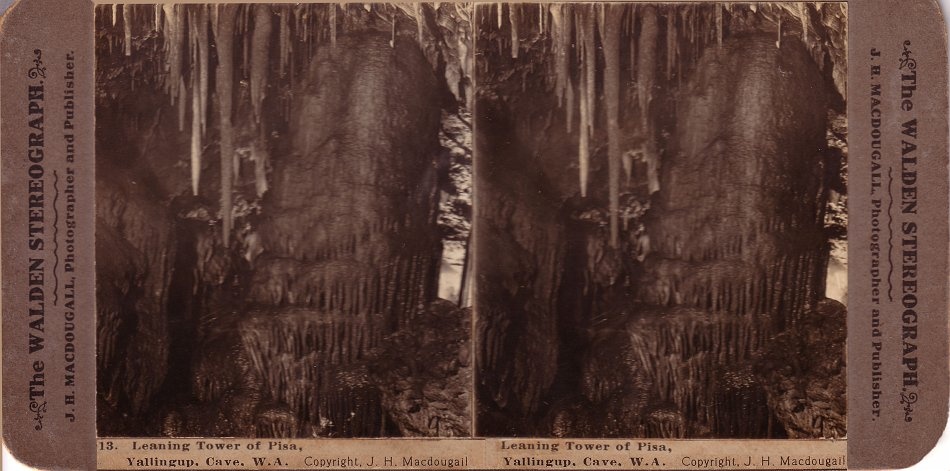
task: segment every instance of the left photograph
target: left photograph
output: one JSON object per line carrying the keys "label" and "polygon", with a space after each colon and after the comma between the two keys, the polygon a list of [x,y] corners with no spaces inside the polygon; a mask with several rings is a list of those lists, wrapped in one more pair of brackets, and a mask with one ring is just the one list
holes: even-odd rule
{"label": "left photograph", "polygon": [[98,436],[370,437],[471,435],[472,405],[471,309],[469,248],[471,208],[472,5],[459,3],[373,4],[224,5],[98,5],[96,12],[96,235]]}

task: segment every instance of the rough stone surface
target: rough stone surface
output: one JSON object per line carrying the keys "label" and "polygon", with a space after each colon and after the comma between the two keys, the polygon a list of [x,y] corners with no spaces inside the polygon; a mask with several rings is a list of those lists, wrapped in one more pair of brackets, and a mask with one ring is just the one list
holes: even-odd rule
{"label": "rough stone surface", "polygon": [[769,404],[790,438],[843,438],[846,434],[846,366],[845,347],[847,338],[846,329],[846,307],[837,301],[825,299],[807,311],[801,323],[777,336],[764,352],[760,361],[758,373],[768,395]]}
{"label": "rough stone surface", "polygon": [[375,360],[371,362],[370,375],[382,386],[383,405],[388,415],[404,436],[461,437],[470,436],[472,371],[471,352],[471,309],[458,309],[454,303],[438,299],[417,316],[411,328],[399,331],[385,338]]}

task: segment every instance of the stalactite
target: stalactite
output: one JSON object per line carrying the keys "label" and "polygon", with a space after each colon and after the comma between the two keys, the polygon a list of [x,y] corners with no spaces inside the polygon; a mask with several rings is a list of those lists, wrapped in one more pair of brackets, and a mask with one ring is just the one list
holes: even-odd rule
{"label": "stalactite", "polygon": [[722,46],[723,34],[723,6],[720,4],[716,4],[716,25],[717,43],[720,48]]}
{"label": "stalactite", "polygon": [[[586,198],[589,170],[589,141],[588,110],[584,103],[586,95],[586,79],[580,82],[580,113],[579,140],[579,173],[581,196]],[[581,67],[586,67],[586,60]]]}
{"label": "stalactite", "polygon": [[112,4],[111,7],[111,18],[112,26],[115,27],[117,20],[119,4]]}
{"label": "stalactite", "polygon": [[546,6],[539,4],[538,7],[539,14],[538,19],[538,26],[540,34],[544,34],[546,30],[545,24],[545,20],[546,16],[545,14],[547,10]]}
{"label": "stalactite", "polygon": [[807,47],[808,43],[808,31],[809,11],[807,7],[804,3],[796,3],[797,6],[801,23],[802,31],[802,41]]}
{"label": "stalactite", "polygon": [[680,16],[680,26],[675,29],[675,34],[673,35],[674,59],[676,69],[677,83],[677,87],[683,82],[683,65],[684,47],[688,52],[688,46],[683,45],[682,37],[682,29],[685,28],[687,17],[689,11],[686,9],[682,9]]}
{"label": "stalactite", "polygon": [[287,16],[290,13],[287,8],[281,8],[278,10],[279,18],[279,51],[280,71],[281,75],[286,73],[289,63],[289,53],[291,45],[290,32],[291,34],[289,23]]}
{"label": "stalactite", "polygon": [[586,38],[584,31],[584,18],[585,12],[581,9],[579,5],[575,5],[572,14],[574,17],[574,38],[576,61],[578,66],[577,77],[577,91],[578,95],[577,99],[578,105],[582,109],[587,113],[587,118],[584,122],[588,135],[590,134],[590,108],[587,104],[587,97],[589,96],[587,92],[587,49],[584,45]]}
{"label": "stalactite", "polygon": [[306,42],[308,39],[308,33],[306,27],[306,17],[307,13],[306,9],[306,5],[298,4],[292,8],[293,24],[293,30],[295,33],[295,38],[297,41]]}
{"label": "stalactite", "polygon": [[[393,48],[395,47],[396,33],[396,16],[397,15],[393,14],[391,20],[391,39],[389,43],[390,47]],[[334,30],[334,39],[335,37],[335,28]],[[335,44],[335,38],[334,40],[334,46]]]}
{"label": "stalactite", "polygon": [[574,16],[567,5],[551,5],[552,33],[554,35],[556,60],[555,73],[555,89],[558,99],[558,105],[562,106],[567,100],[566,116],[568,132],[572,129],[574,110],[574,89],[571,80],[570,64],[571,36]]}
{"label": "stalactite", "polygon": [[520,16],[519,5],[515,3],[508,3],[509,20],[511,28],[511,58],[518,58],[519,50],[519,30]]}
{"label": "stalactite", "polygon": [[[329,16],[330,30],[331,46],[336,48],[337,30],[337,6],[334,4],[330,4],[328,8],[329,8]],[[393,20],[394,24],[394,30],[395,28],[395,16]],[[393,40],[394,42],[395,37],[394,35]]]}
{"label": "stalactite", "polygon": [[123,7],[123,18],[124,40],[124,52],[125,56],[131,56],[132,46],[132,5],[124,4]]}
{"label": "stalactite", "polygon": [[673,73],[673,67],[675,60],[675,37],[676,33],[675,24],[675,13],[671,10],[667,11],[666,34],[666,76],[667,80],[671,80]]}
{"label": "stalactite", "polygon": [[269,71],[269,60],[268,53],[270,46],[270,39],[272,26],[271,21],[272,14],[270,5],[260,4],[255,6],[254,29],[253,33],[250,70],[250,90],[252,106],[256,124],[261,122],[263,100],[265,99],[267,75]]}
{"label": "stalactite", "polygon": [[596,64],[597,52],[595,40],[595,25],[596,19],[592,4],[586,13],[583,24],[584,46],[584,54],[589,66],[586,70],[587,90],[586,105],[588,109],[588,124],[591,135],[594,131],[597,113],[596,112]]}
{"label": "stalactite", "polygon": [[[598,3],[593,6],[597,13],[597,20],[596,24],[602,26],[606,24],[606,11],[607,3]],[[603,37],[604,32],[600,30],[601,37]]]}
{"label": "stalactite", "polygon": [[782,31],[782,18],[781,14],[778,15],[777,24],[777,38],[775,43],[777,48],[781,49]]}
{"label": "stalactite", "polygon": [[235,6],[225,5],[216,6],[218,15],[215,31],[215,39],[218,57],[218,66],[216,72],[216,91],[219,103],[221,204],[223,226],[222,231],[224,247],[229,247],[232,223],[233,158],[235,154],[234,150],[232,121],[233,73],[233,42],[234,36]]}
{"label": "stalactite", "polygon": [[184,75],[180,75],[178,81],[179,82],[178,89],[177,109],[178,111],[178,127],[179,132],[184,132],[186,113],[187,95],[188,91],[185,81]]}
{"label": "stalactite", "polygon": [[417,27],[417,40],[419,44],[423,44],[424,16],[422,12],[422,7],[420,3],[416,2],[417,3],[413,3],[413,14]]}
{"label": "stalactite", "polygon": [[497,10],[497,29],[501,29],[503,21],[503,3],[498,3],[496,4]]}
{"label": "stalactite", "polygon": [[[456,34],[456,43],[458,50],[458,58],[459,62],[460,78],[467,77],[471,79],[470,63],[468,59],[468,45],[463,33],[460,29]],[[470,103],[472,94],[470,88],[465,87],[465,98],[468,109],[472,109]],[[456,82],[455,87],[457,98],[461,99],[463,87],[461,83]]]}
{"label": "stalactite", "polygon": [[199,185],[201,170],[201,145],[200,100],[199,85],[196,73],[192,73],[192,117],[191,140],[191,179],[193,195],[197,196],[199,192]]}
{"label": "stalactite", "polygon": [[196,39],[198,50],[198,56],[196,64],[199,80],[198,84],[199,106],[200,111],[199,116],[200,129],[203,137],[206,131],[207,107],[208,100],[210,59],[209,50],[208,27],[208,6],[204,5],[199,5],[193,29],[196,34]]}
{"label": "stalactite", "polygon": [[642,7],[641,22],[641,29],[638,43],[637,88],[641,120],[645,126],[645,131],[649,131],[649,126],[647,122],[655,77],[656,48],[658,29],[656,6],[649,5]]}
{"label": "stalactite", "polygon": [[606,15],[605,23],[601,24],[605,60],[604,81],[604,91],[607,115],[609,192],[610,216],[610,244],[612,248],[617,248],[619,240],[619,184],[621,149],[621,136],[619,120],[621,64],[620,53],[620,39],[622,15],[618,7],[611,7],[611,14]]}
{"label": "stalactite", "polygon": [[696,17],[695,6],[691,5],[687,11],[687,14],[690,32],[689,37],[690,46],[693,53],[690,57],[695,60],[699,58],[698,52],[699,48],[696,42]]}
{"label": "stalactite", "polygon": [[[181,60],[180,53],[182,44],[184,41],[184,30],[179,13],[180,6],[166,4],[161,7],[164,13],[165,19],[164,25],[165,29],[163,36],[165,43],[165,49],[167,57],[168,69],[168,75],[166,79],[166,86],[169,92],[172,103],[175,104],[180,92],[181,74]],[[179,130],[183,129],[183,121],[179,119]]]}
{"label": "stalactite", "polygon": [[[630,39],[628,46],[629,52],[629,76],[634,80],[637,76],[637,48],[635,32],[638,7],[635,3],[627,7],[628,11],[628,18],[627,33]],[[633,99],[637,101],[638,97],[637,94],[633,94]]]}
{"label": "stalactite", "polygon": [[250,20],[252,13],[252,9],[256,6],[252,4],[248,4],[243,6],[240,18],[241,30],[240,32],[243,39],[242,54],[242,65],[243,77],[245,78],[249,77],[250,51],[250,39],[252,35],[247,33],[250,31]]}

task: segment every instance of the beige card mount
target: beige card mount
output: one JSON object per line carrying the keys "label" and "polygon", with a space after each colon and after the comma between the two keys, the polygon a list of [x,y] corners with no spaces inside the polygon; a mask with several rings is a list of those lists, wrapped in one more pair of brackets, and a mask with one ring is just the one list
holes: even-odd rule
{"label": "beige card mount", "polygon": [[4,444],[19,461],[41,469],[537,469],[726,470],[887,469],[910,466],[930,451],[946,424],[948,397],[948,118],[946,26],[934,1],[748,2],[95,3],[47,0],[20,0],[4,14],[0,28],[0,187]]}

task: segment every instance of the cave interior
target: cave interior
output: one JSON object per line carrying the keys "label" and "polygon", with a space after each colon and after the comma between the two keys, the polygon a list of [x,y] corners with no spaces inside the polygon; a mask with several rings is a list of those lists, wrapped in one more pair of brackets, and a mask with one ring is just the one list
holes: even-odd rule
{"label": "cave interior", "polygon": [[99,435],[314,437],[485,436],[828,438],[845,436],[844,375],[847,165],[845,101],[847,4],[838,3],[353,4],[273,5],[99,5],[96,17],[97,364]]}
{"label": "cave interior", "polygon": [[845,436],[845,342],[846,264],[846,4],[836,3],[660,3],[553,4],[476,4],[476,164],[475,253],[506,254],[478,260],[476,291],[476,426],[478,435],[514,436],[705,438],[828,438]]}
{"label": "cave interior", "polygon": [[471,435],[471,294],[466,293],[471,212],[471,89],[470,10],[456,4],[138,5],[97,6],[97,240],[98,428],[101,436],[223,436],[298,437],[451,436]]}

